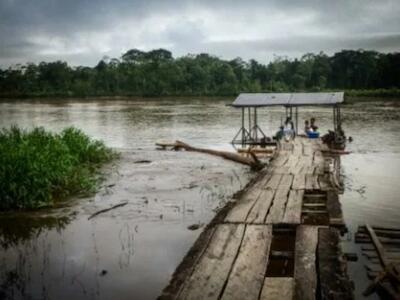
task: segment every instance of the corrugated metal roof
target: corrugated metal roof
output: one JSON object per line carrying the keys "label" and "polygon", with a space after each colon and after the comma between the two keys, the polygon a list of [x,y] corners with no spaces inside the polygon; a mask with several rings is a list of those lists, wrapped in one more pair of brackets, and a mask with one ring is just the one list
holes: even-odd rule
{"label": "corrugated metal roof", "polygon": [[322,93],[241,93],[235,100],[232,105],[236,107],[272,106],[279,105],[289,106],[312,105],[333,105],[338,103],[342,103],[344,98],[344,92],[326,92]]}

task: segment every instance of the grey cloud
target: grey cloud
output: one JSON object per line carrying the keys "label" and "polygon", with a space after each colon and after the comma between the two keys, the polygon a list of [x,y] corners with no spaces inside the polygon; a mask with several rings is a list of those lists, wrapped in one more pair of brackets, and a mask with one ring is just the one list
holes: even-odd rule
{"label": "grey cloud", "polygon": [[207,52],[228,58],[239,56],[247,59],[254,58],[264,61],[271,59],[274,53],[279,55],[298,56],[306,52],[332,52],[344,49],[373,49],[381,51],[399,51],[400,19],[400,3],[396,0],[371,1],[373,0],[332,1],[304,0],[299,1],[281,0],[260,0],[246,1],[224,0],[217,1],[163,0],[136,1],[122,0],[68,0],[38,0],[34,1],[12,0],[0,0],[0,65],[31,61],[63,59],[73,64],[93,65],[104,55],[118,57],[126,50],[137,47],[147,49],[158,47],[166,47],[173,51],[175,55],[183,55],[187,53]]}

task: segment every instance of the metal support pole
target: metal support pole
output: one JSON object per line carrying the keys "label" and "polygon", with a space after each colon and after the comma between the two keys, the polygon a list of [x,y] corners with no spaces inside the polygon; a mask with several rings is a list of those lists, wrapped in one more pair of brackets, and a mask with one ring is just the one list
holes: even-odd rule
{"label": "metal support pole", "polygon": [[248,107],[248,113],[249,129],[249,137],[251,138],[252,131],[251,116],[251,109],[252,108]]}
{"label": "metal support pole", "polygon": [[244,107],[242,107],[242,124],[241,128],[242,132],[242,147],[244,147],[245,131],[244,116]]}
{"label": "metal support pole", "polygon": [[337,129],[337,125],[336,114],[336,108],[334,105],[333,110],[333,119],[334,131],[336,134]]}
{"label": "metal support pole", "polygon": [[258,138],[257,129],[257,109],[258,108],[254,107],[254,137],[256,142]]}
{"label": "metal support pole", "polygon": [[296,121],[295,119],[296,125],[295,129],[296,131],[296,135],[298,135],[298,108],[296,105],[295,110],[295,117]]}

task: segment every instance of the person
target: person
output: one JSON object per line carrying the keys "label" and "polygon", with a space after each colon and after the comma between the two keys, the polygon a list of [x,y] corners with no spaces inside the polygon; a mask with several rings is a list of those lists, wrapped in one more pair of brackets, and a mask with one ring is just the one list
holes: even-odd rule
{"label": "person", "polygon": [[293,122],[290,117],[287,117],[287,118],[284,124],[285,124],[285,129],[288,130],[294,130],[294,126]]}
{"label": "person", "polygon": [[283,138],[285,133],[284,132],[284,126],[280,126],[280,127],[279,131],[275,134],[274,139],[278,141],[282,139]]}
{"label": "person", "polygon": [[318,126],[315,125],[315,119],[313,116],[310,120],[310,126],[313,131],[317,131],[318,130]]}
{"label": "person", "polygon": [[294,138],[295,134],[294,130],[294,126],[293,122],[290,117],[287,117],[287,118],[284,124],[284,131],[286,140],[291,139],[289,138]]}
{"label": "person", "polygon": [[308,120],[305,120],[305,125],[304,130],[305,134],[309,134],[308,133],[313,131],[312,128],[311,128]]}

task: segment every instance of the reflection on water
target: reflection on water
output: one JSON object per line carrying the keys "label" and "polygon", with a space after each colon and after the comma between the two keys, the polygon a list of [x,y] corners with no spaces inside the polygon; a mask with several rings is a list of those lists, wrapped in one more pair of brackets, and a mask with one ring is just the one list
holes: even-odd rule
{"label": "reflection on water", "polygon": [[[180,139],[195,145],[231,150],[229,142],[239,128],[240,112],[224,105],[230,101],[179,100],[149,101],[86,101],[8,102],[0,103],[0,127],[16,124],[23,127],[41,126],[57,131],[72,124],[122,152],[121,159],[105,168],[106,180],[97,194],[91,197],[71,200],[58,208],[31,213],[0,214],[0,298],[74,299],[154,299],[168,282],[170,276],[200,232],[187,230],[188,225],[209,222],[217,208],[223,206],[233,193],[245,185],[251,175],[246,167],[197,153],[154,151],[155,141]],[[354,232],[359,224],[367,223],[400,227],[399,181],[400,177],[400,107],[370,103],[343,107],[345,132],[354,138],[354,142],[348,145],[351,155],[341,158],[346,191],[341,197],[346,222]],[[262,129],[271,136],[275,132],[284,116],[284,110],[277,108],[260,110],[259,118]],[[332,127],[332,110],[324,108],[306,108],[300,110],[299,129],[305,118],[315,116],[322,132]],[[358,299],[365,284],[364,270],[351,266],[350,270],[353,275],[360,274],[356,279],[356,290]],[[88,220],[88,216],[97,211],[125,201],[129,204]],[[351,252],[355,246],[349,242],[346,246]],[[134,163],[147,159],[150,163]]]}

